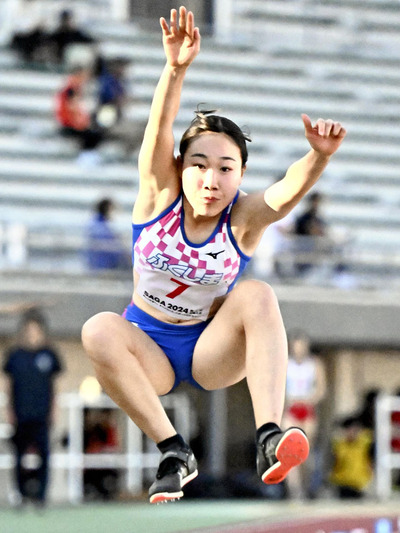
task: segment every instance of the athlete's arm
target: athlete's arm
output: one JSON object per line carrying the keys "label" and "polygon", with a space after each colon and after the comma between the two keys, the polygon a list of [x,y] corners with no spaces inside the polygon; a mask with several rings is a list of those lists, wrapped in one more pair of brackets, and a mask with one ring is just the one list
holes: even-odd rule
{"label": "athlete's arm", "polygon": [[254,193],[240,197],[232,212],[232,224],[235,237],[245,253],[253,253],[266,227],[272,223],[281,219],[289,213],[319,179],[333,154],[337,151],[347,132],[338,121],[319,119],[313,128],[310,118],[306,115],[302,115],[306,136],[311,148],[305,156],[292,164],[287,171],[285,177],[267,188],[265,192]]}
{"label": "athlete's arm", "polygon": [[200,48],[200,37],[199,30],[194,27],[194,18],[192,13],[181,7],[178,14],[175,9],[171,10],[170,25],[164,18],[160,19],[163,36],[163,44],[166,57],[166,64],[162,73],[154,94],[147,125],[139,156],[139,167],[140,183],[139,194],[135,207],[135,219],[145,218],[151,216],[158,206],[162,195],[163,209],[176,197],[180,189],[180,182],[179,171],[174,154],[174,147],[173,124],[179,109],[183,82],[187,69],[198,53]]}
{"label": "athlete's arm", "polygon": [[284,178],[270,186],[265,192],[264,197],[265,202],[277,215],[277,219],[282,218],[290,212],[318,180],[322,174],[330,159],[337,150],[345,137],[346,131],[341,123],[330,120],[319,119],[313,128],[310,118],[303,113],[302,117],[305,129],[305,135],[311,147],[310,151],[302,158],[291,165],[288,170]]}

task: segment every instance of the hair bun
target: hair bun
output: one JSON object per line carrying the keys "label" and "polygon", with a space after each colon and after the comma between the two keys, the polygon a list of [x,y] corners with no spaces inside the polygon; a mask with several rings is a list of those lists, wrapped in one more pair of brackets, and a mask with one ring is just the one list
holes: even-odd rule
{"label": "hair bun", "polygon": [[205,103],[198,103],[197,108],[194,112],[197,118],[202,118],[208,115],[211,115],[216,113],[220,110],[216,109],[213,109],[207,108]]}
{"label": "hair bun", "polygon": [[[197,109],[194,112],[196,116],[194,121],[198,120],[203,121],[206,117],[220,112],[218,109],[214,109],[206,108],[207,104],[202,102],[197,105]],[[239,128],[243,136],[244,140],[248,142],[252,142],[250,133],[250,129],[247,125],[242,128]]]}

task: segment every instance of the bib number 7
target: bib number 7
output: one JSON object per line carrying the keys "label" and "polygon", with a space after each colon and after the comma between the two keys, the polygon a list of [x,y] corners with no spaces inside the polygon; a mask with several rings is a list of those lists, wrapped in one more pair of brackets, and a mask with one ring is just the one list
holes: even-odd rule
{"label": "bib number 7", "polygon": [[186,289],[190,287],[190,285],[182,282],[182,281],[172,278],[169,279],[178,285],[174,290],[167,294],[166,295],[167,298],[173,299],[183,293]]}

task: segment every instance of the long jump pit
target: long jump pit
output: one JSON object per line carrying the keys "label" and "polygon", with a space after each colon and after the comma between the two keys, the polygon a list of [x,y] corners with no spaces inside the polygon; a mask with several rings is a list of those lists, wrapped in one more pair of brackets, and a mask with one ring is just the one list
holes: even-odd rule
{"label": "long jump pit", "polygon": [[219,526],[210,528],[190,530],[190,533],[400,533],[400,501],[382,504],[367,501],[357,504],[350,504],[336,500],[331,502],[327,501],[323,503],[314,505],[306,504],[302,506],[297,502],[295,506],[288,505],[286,510],[283,506],[279,515],[253,520],[246,522]]}

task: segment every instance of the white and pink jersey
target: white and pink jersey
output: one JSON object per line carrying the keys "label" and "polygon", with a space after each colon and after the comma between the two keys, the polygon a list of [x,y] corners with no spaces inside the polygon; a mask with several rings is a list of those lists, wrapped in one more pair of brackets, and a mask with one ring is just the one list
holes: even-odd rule
{"label": "white and pink jersey", "polygon": [[136,291],[141,298],[154,307],[175,318],[190,320],[194,318],[204,320],[208,318],[211,305],[216,297],[224,295],[232,289],[235,282],[245,269],[250,257],[241,252],[233,236],[230,224],[230,213],[233,205],[237,199],[238,193],[232,203],[222,212],[218,225],[210,237],[204,243],[191,243],[185,235],[184,224],[184,214],[181,194],[173,204],[156,218],[146,224],[133,224],[133,259],[134,269],[139,278]]}

